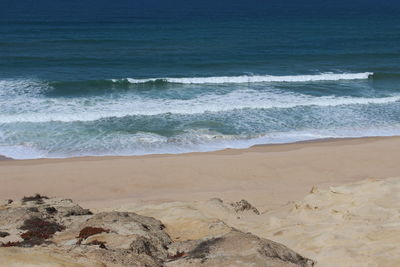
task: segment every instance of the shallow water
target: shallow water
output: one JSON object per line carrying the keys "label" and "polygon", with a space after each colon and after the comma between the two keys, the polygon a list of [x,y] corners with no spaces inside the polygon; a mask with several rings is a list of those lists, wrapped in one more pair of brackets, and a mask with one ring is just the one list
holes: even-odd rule
{"label": "shallow water", "polygon": [[113,3],[106,1],[87,2],[71,1],[64,3],[22,1],[17,4],[12,1],[1,1],[0,9],[0,154],[17,158],[64,157],[90,155],[128,155],[216,150],[229,147],[247,147],[254,144],[285,142],[331,137],[346,137],[392,135],[400,135],[400,5],[393,1],[378,2],[374,1],[331,2],[311,1],[302,4],[297,1],[252,1],[244,3],[237,1],[202,1],[198,3],[183,1],[117,1]]}

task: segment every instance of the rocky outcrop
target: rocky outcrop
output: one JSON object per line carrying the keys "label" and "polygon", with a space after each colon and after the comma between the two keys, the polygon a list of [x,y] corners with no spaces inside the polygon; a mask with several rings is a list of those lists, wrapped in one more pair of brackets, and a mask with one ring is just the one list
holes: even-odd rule
{"label": "rocky outcrop", "polygon": [[[4,201],[0,203],[0,257],[3,263],[10,265],[27,266],[180,266],[281,266],[310,266],[314,263],[284,246],[248,233],[246,234],[223,224],[219,230],[213,231],[214,222],[203,220],[203,224],[211,223],[208,227],[212,236],[195,240],[173,241],[169,235],[165,225],[160,221],[151,217],[139,215],[133,212],[123,212],[113,211],[94,214],[67,199],[49,198],[39,195],[26,197],[19,201]],[[248,210],[254,213],[252,206],[247,203],[239,202],[238,207],[242,207],[237,212]]]}
{"label": "rocky outcrop", "polygon": [[[241,227],[242,218],[249,218],[259,222],[260,216],[260,212],[246,200],[242,200],[238,202],[225,202],[221,199],[217,198],[213,198],[207,201],[185,202],[171,202],[140,205],[124,205],[118,210],[133,211],[142,215],[153,217],[163,222],[166,226],[166,230],[174,241],[182,241],[200,239],[218,236],[225,234],[231,231],[231,227],[239,228],[244,231],[249,231],[245,227]],[[245,224],[250,225],[246,219]]]}
{"label": "rocky outcrop", "polygon": [[175,243],[170,246],[170,251],[174,253],[167,265],[171,267],[190,266],[260,266],[279,267],[300,266],[305,267],[314,265],[314,262],[305,258],[284,246],[269,240],[260,238],[249,233],[245,233],[232,229],[230,232],[222,236],[213,238]]}

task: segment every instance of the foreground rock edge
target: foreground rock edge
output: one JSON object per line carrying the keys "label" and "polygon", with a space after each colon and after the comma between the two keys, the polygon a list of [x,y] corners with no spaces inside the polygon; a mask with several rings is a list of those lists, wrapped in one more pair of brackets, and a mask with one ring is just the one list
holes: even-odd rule
{"label": "foreground rock edge", "polygon": [[[151,217],[139,215],[133,212],[102,212],[94,214],[72,202],[72,200],[35,195],[15,202],[8,200],[0,202],[0,257],[3,264],[14,264],[20,266],[40,266],[44,264],[48,266],[200,266],[243,266],[247,265],[260,266],[313,266],[315,262],[300,255],[281,244],[226,226],[224,234],[188,241],[173,241],[168,234],[163,223]],[[238,211],[250,210],[256,214],[259,212],[246,201],[241,201],[232,206]]]}

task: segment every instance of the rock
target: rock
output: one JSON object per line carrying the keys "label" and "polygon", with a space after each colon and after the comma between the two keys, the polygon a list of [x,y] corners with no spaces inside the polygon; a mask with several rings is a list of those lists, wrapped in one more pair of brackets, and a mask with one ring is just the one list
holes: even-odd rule
{"label": "rock", "polygon": [[[0,231],[10,233],[2,242],[25,242],[18,244],[22,246],[29,246],[35,244],[41,244],[45,240],[51,238],[56,231],[50,230],[50,229],[55,227],[60,230],[63,229],[73,221],[79,221],[77,217],[92,214],[89,210],[82,208],[68,199],[50,198],[39,194],[29,197],[24,197],[19,203],[18,201],[14,202],[7,201],[5,205],[0,210]],[[38,227],[37,231],[29,228],[26,224],[30,224],[33,228],[32,222]],[[75,219],[71,219],[71,216],[75,216]],[[39,236],[44,237],[38,239]],[[36,242],[32,242],[34,238]]]}
{"label": "rock", "polygon": [[0,230],[0,238],[3,238],[9,236],[10,234],[6,232],[1,232]]}
{"label": "rock", "polygon": [[30,248],[24,248],[10,247],[8,248],[0,248],[0,266],[7,266],[30,267],[58,267],[62,266],[75,267],[107,267],[104,263],[94,259],[90,259],[84,255],[73,253],[69,251],[57,249],[58,248],[44,248],[40,247]]}
{"label": "rock", "polygon": [[[73,222],[66,231],[60,233],[52,239],[55,243],[66,245],[74,243],[80,245],[84,252],[96,259],[100,258],[103,262],[115,264],[123,266],[160,266],[166,259],[168,255],[167,251],[167,247],[172,241],[164,229],[164,225],[159,221],[150,217],[141,216],[131,212],[103,212],[91,216],[84,221],[78,221],[75,225]],[[75,249],[76,245],[70,248]]]}
{"label": "rock", "polygon": [[258,215],[260,215],[260,212],[253,206],[247,201],[242,199],[242,200],[238,202],[230,203],[230,205],[234,208],[235,212],[239,213],[245,211],[251,211]]}
{"label": "rock", "polygon": [[[230,227],[217,218],[211,218],[202,212],[201,208],[202,203],[180,202],[171,202],[165,203],[144,206],[137,208],[124,208],[128,210],[132,210],[138,214],[153,217],[163,222],[166,227],[166,231],[174,241],[182,241],[198,239],[221,235],[230,231]],[[226,209],[228,213],[230,210],[222,206],[215,210],[213,205],[207,205],[206,206],[211,208],[212,211],[216,213],[221,213],[220,209]]]}
{"label": "rock", "polygon": [[6,209],[8,205],[12,204],[13,202],[13,200],[9,199],[7,200],[0,200],[0,210],[2,209]]}
{"label": "rock", "polygon": [[[67,199],[51,198],[37,194],[12,203],[5,203],[0,210],[0,264],[23,266],[146,266],[150,267],[169,266],[221,266],[225,265],[238,266],[310,266],[312,262],[287,248],[274,242],[235,230],[218,219],[210,217],[214,214],[226,214],[223,216],[236,216],[235,208],[240,212],[249,210],[254,212],[253,208],[247,201],[240,201],[234,207],[224,203],[220,200],[211,200],[205,204],[196,204],[199,206],[184,206],[183,203],[167,204],[152,210],[168,221],[167,229],[162,222],[154,218],[137,214],[133,212],[123,212],[113,211],[94,214]],[[182,235],[182,239],[174,244],[167,231]],[[186,241],[189,236],[197,236],[196,240]]]}
{"label": "rock", "polygon": [[297,266],[306,267],[315,265],[313,261],[302,256],[282,245],[266,239],[263,239],[249,233],[244,233],[234,229],[232,231],[220,237],[191,241],[181,242],[173,244],[170,248],[171,255],[170,260],[166,265],[170,267],[187,266],[268,266],[272,267],[291,266]]}

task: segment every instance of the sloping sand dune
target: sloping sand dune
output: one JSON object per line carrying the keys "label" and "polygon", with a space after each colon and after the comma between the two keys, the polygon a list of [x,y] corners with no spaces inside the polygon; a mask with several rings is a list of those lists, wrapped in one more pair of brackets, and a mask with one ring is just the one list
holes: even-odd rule
{"label": "sloping sand dune", "polygon": [[179,240],[187,240],[224,234],[229,226],[267,238],[283,244],[305,256],[316,260],[318,266],[400,266],[400,178],[390,178],[380,180],[370,179],[347,185],[332,187],[327,190],[319,190],[314,187],[308,195],[301,201],[290,203],[282,208],[272,210],[258,215],[251,210],[235,211],[230,204],[217,199],[203,202],[177,202],[152,205],[126,205],[119,210],[133,210],[140,214],[154,217],[164,222],[172,238]]}

